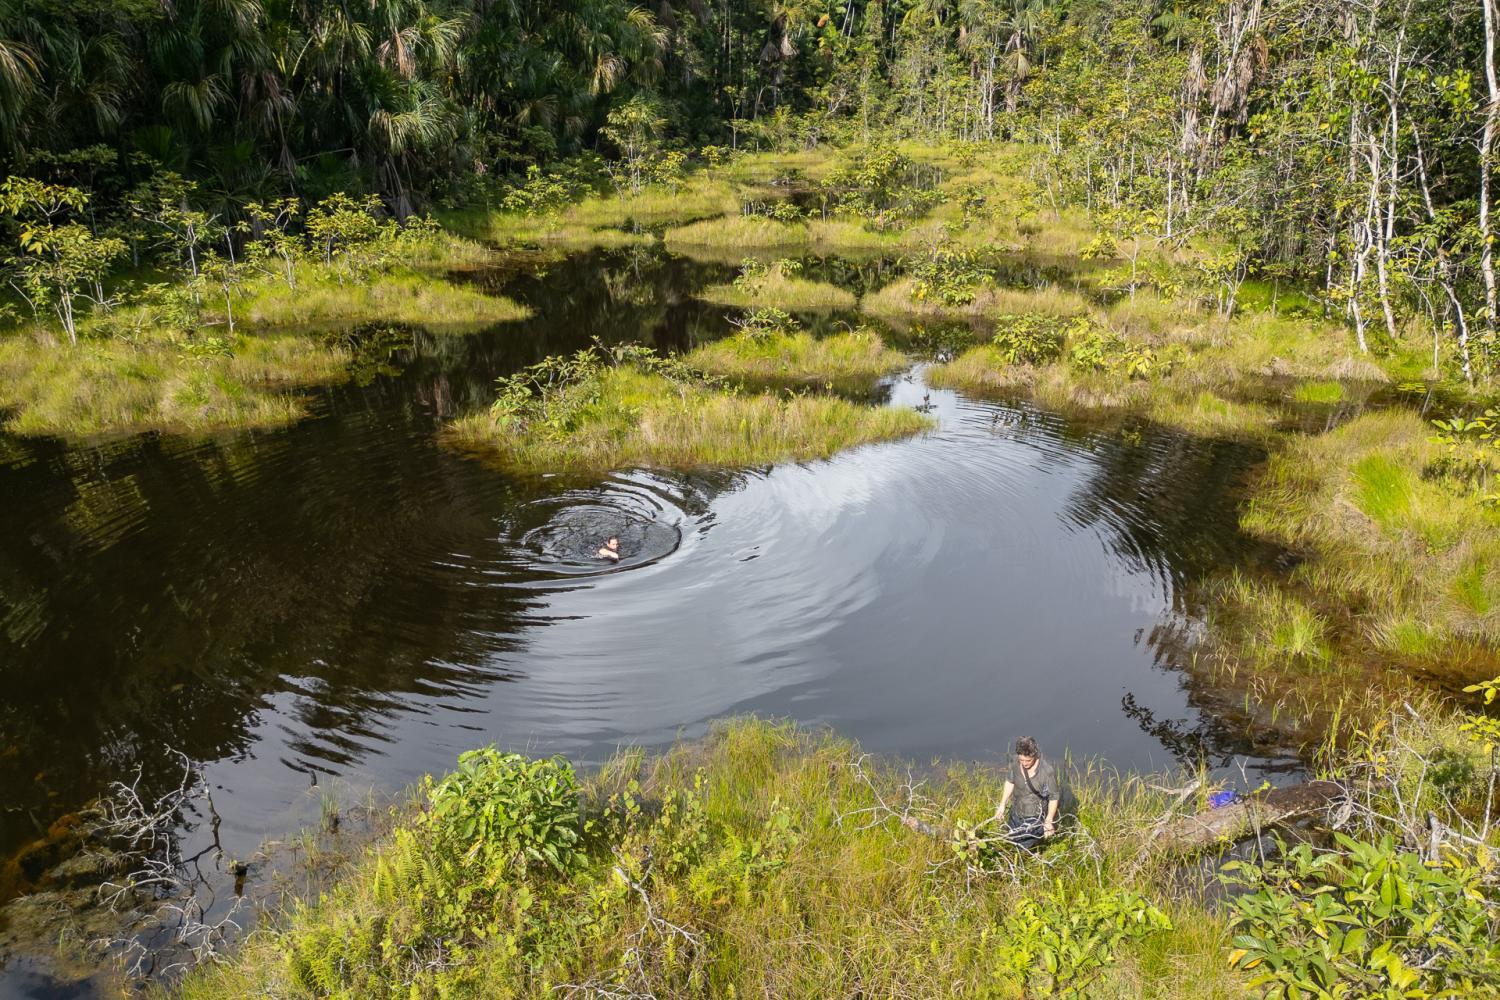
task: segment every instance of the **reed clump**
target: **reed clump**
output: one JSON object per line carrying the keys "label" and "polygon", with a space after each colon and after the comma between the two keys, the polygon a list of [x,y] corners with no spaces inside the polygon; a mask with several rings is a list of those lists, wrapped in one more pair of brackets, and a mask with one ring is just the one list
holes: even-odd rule
{"label": "reed clump", "polygon": [[778,265],[751,280],[745,280],[746,274],[732,283],[710,285],[696,292],[696,297],[714,304],[742,308],[769,307],[801,313],[853,310],[857,298],[850,292],[833,284],[800,278]]}
{"label": "reed clump", "polygon": [[679,247],[762,248],[794,248],[808,246],[810,239],[807,225],[799,222],[784,222],[761,215],[731,215],[718,218],[706,219],[686,225],[667,229],[663,237],[669,250]]}

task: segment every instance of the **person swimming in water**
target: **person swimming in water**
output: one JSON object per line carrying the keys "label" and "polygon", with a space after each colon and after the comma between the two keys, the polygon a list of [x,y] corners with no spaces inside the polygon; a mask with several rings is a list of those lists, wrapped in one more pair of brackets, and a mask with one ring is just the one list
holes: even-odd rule
{"label": "person swimming in water", "polygon": [[606,541],[605,545],[598,549],[596,554],[598,558],[612,562],[618,562],[621,558],[620,545],[618,537],[612,536]]}

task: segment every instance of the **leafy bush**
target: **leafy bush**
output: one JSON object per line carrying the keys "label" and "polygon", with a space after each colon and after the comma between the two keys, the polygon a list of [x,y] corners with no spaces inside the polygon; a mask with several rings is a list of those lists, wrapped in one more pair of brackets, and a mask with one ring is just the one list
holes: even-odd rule
{"label": "leafy bush", "polygon": [[587,165],[570,163],[553,170],[546,171],[534,164],[528,166],[525,181],[507,191],[501,203],[504,210],[530,215],[543,215],[557,212],[589,193],[595,186],[594,178],[589,175]]}
{"label": "leafy bush", "polygon": [[1037,991],[1037,995],[1088,996],[1089,987],[1114,960],[1121,945],[1173,927],[1168,916],[1142,896],[1130,890],[1066,893],[1059,882],[1054,892],[1047,896],[1022,898],[1001,925],[1002,941],[999,950],[1002,963]]}
{"label": "leafy bush", "polygon": [[963,306],[973,302],[980,287],[993,281],[994,269],[984,254],[977,250],[949,243],[933,244],[922,254],[907,261],[908,272],[914,278],[913,296],[917,301],[937,300],[948,306]]}
{"label": "leafy bush", "polygon": [[757,258],[747,257],[742,259],[739,272],[733,282],[734,287],[753,294],[759,291],[763,286],[770,273],[770,269],[765,262]]}
{"label": "leafy bush", "polygon": [[1500,409],[1492,408],[1473,418],[1458,417],[1432,421],[1437,433],[1432,440],[1443,447],[1443,456],[1428,469],[1429,473],[1451,484],[1460,491],[1474,493],[1485,506],[1500,506],[1500,491],[1491,490],[1491,486],[1500,470]]}
{"label": "leafy bush", "polygon": [[749,311],[739,325],[742,334],[753,339],[763,339],[774,335],[794,332],[801,328],[796,319],[784,310],[773,307],[761,307]]}
{"label": "leafy bush", "polygon": [[1158,350],[1152,347],[1131,342],[1114,332],[1099,328],[1083,319],[1091,330],[1074,344],[1069,357],[1071,365],[1080,371],[1101,373],[1135,379],[1148,379],[1169,374],[1179,359],[1176,352]]}
{"label": "leafy bush", "polygon": [[499,392],[490,414],[498,424],[519,432],[539,421],[556,434],[565,434],[575,429],[599,398],[603,375],[612,367],[624,365],[683,384],[716,385],[717,380],[693,369],[678,358],[660,356],[651,349],[637,345],[623,345],[607,348],[596,343],[571,355],[551,356],[510,376],[497,379]]}
{"label": "leafy bush", "polygon": [[1467,997],[1496,988],[1494,968],[1500,952],[1492,931],[1492,900],[1486,897],[1478,869],[1456,861],[1441,866],[1426,864],[1415,852],[1399,850],[1389,835],[1376,844],[1362,843],[1338,833],[1339,852],[1323,853],[1304,843],[1289,849],[1282,859],[1261,866],[1241,861],[1226,865],[1224,878],[1230,885],[1251,891],[1235,900],[1233,917],[1238,931],[1230,961],[1257,975],[1253,982],[1275,1000],[1309,997]]}
{"label": "leafy bush", "polygon": [[1061,355],[1064,343],[1064,331],[1057,317],[1038,313],[1004,316],[998,323],[992,343],[1003,361],[1009,364],[1043,364],[1054,360]]}
{"label": "leafy bush", "polygon": [[772,266],[757,258],[747,257],[742,259],[739,272],[733,282],[734,287],[753,295],[761,291],[768,280],[774,276],[781,278],[793,278],[803,270],[803,264],[799,260],[787,258],[779,259]]}
{"label": "leafy bush", "polygon": [[456,770],[427,790],[430,806],[425,825],[438,855],[457,861],[459,869],[485,880],[514,865],[526,869],[542,864],[561,874],[572,868],[577,857],[580,830],[577,780],[571,765],[560,759],[534,760],[490,747],[461,754]]}
{"label": "leafy bush", "polygon": [[854,152],[828,176],[824,186],[827,194],[841,211],[864,218],[867,228],[884,231],[898,228],[926,214],[946,199],[944,194],[922,178],[915,161],[888,146]]}

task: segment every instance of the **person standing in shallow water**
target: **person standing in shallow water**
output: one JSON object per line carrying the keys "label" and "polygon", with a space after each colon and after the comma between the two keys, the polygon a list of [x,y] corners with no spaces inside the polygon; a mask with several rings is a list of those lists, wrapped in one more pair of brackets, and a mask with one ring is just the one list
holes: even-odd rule
{"label": "person standing in shallow water", "polygon": [[1008,839],[1019,846],[1031,847],[1054,835],[1059,807],[1059,796],[1055,767],[1042,756],[1036,740],[1027,735],[1016,740],[1015,750],[994,821],[1007,823]]}

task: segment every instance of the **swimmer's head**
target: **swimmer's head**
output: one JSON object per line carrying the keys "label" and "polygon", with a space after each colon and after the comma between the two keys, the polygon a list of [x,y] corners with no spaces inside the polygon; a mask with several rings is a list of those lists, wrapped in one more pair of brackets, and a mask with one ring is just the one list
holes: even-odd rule
{"label": "swimmer's head", "polygon": [[618,536],[611,536],[606,543],[606,547],[612,550],[618,550],[620,544]]}

